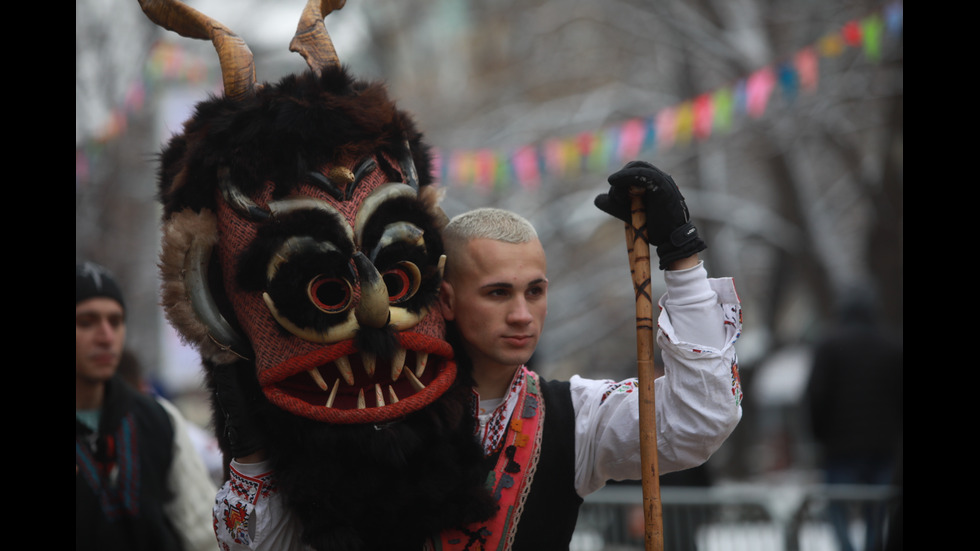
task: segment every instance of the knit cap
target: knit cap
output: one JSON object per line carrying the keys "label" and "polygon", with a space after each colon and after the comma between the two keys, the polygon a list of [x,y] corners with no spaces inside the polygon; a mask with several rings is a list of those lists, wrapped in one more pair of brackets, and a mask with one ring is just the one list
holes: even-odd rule
{"label": "knit cap", "polygon": [[86,261],[86,262],[76,264],[76,305],[85,300],[96,297],[106,297],[116,300],[125,310],[125,305],[120,287],[109,271],[101,265]]}

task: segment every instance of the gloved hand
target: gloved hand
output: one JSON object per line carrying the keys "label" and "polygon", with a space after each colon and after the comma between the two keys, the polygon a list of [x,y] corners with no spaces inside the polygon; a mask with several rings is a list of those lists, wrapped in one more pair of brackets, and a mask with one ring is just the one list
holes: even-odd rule
{"label": "gloved hand", "polygon": [[673,262],[707,249],[706,245],[699,236],[696,228],[690,221],[690,216],[684,199],[673,179],[667,174],[649,163],[641,161],[631,161],[622,169],[608,177],[610,188],[608,193],[598,195],[594,202],[599,209],[627,223],[631,222],[630,205],[631,201],[630,192],[633,187],[644,189],[643,200],[646,210],[646,223],[649,243],[655,247],[660,260],[659,267],[662,271]]}
{"label": "gloved hand", "polygon": [[249,380],[251,366],[237,363],[217,365],[212,371],[212,379],[215,386],[216,399],[225,420],[224,433],[230,447],[229,451],[234,458],[246,457],[264,448],[259,427],[255,418],[261,391],[253,377]]}

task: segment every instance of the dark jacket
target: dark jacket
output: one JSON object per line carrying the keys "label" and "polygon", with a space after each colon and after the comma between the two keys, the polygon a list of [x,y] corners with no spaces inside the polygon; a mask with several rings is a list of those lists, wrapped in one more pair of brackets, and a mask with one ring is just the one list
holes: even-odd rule
{"label": "dark jacket", "polygon": [[97,435],[76,419],[76,550],[141,550],[180,551],[181,545],[164,513],[163,505],[173,497],[167,486],[167,479],[173,457],[174,430],[167,412],[153,398],[137,392],[117,377],[108,382]]}
{"label": "dark jacket", "polygon": [[842,460],[865,459],[891,460],[899,450],[903,433],[903,346],[900,336],[888,333],[868,320],[858,317],[848,317],[843,324],[831,332],[816,345],[807,394],[810,419],[814,437],[820,445],[826,461],[833,462]]}

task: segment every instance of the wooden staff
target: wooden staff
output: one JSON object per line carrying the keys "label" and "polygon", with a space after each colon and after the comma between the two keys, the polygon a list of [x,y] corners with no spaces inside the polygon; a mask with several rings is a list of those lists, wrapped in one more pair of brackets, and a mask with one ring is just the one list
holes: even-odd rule
{"label": "wooden staff", "polygon": [[646,225],[646,212],[642,199],[643,189],[633,188],[631,192],[631,223],[626,223],[626,239],[636,303],[637,366],[638,373],[641,459],[643,467],[642,476],[643,505],[645,524],[645,550],[650,551],[663,551],[663,533],[662,508],[660,499],[654,381],[655,377],[654,356],[654,326],[650,266],[650,251]]}

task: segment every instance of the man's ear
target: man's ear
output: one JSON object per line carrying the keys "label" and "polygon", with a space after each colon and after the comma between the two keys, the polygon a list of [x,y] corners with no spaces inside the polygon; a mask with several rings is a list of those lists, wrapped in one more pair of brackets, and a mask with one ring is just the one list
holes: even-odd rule
{"label": "man's ear", "polygon": [[440,285],[440,291],[438,299],[443,318],[448,321],[454,321],[454,311],[453,307],[454,303],[454,290],[451,284],[445,280],[443,280]]}

